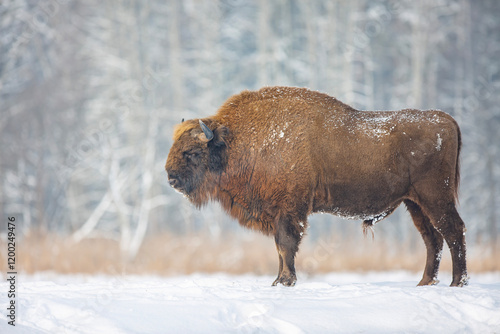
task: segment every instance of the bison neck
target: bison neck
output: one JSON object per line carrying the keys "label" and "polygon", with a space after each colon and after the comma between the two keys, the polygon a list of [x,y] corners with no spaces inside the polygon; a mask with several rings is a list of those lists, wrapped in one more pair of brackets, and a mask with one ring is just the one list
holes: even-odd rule
{"label": "bison neck", "polygon": [[216,195],[214,199],[218,201],[226,212],[238,221],[244,227],[259,231],[267,235],[273,235],[275,230],[274,221],[275,213],[262,201],[262,197],[255,193],[255,190],[248,181],[237,177],[231,176],[226,173],[221,175],[219,186]]}
{"label": "bison neck", "polygon": [[229,215],[237,220],[244,227],[260,231],[268,236],[274,234],[274,220],[260,203],[262,203],[255,197],[250,195],[251,191],[247,183],[235,176],[231,176],[227,173],[223,172],[222,174],[208,173],[202,185],[192,194],[187,198],[198,208],[208,203],[210,200],[219,202],[221,206]]}

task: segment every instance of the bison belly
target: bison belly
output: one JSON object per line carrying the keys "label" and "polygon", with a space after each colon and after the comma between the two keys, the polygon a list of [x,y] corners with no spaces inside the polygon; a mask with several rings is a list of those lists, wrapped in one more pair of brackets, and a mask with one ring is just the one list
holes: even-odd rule
{"label": "bison belly", "polygon": [[383,177],[370,183],[366,183],[350,182],[346,183],[342,182],[337,182],[324,187],[323,191],[317,192],[314,205],[314,212],[322,212],[334,214],[345,218],[356,219],[371,219],[375,217],[390,213],[401,203],[402,199],[408,188],[406,182],[391,183],[385,182]]}
{"label": "bison belly", "polygon": [[326,212],[354,219],[365,219],[391,211],[400,204],[403,198],[409,192],[410,182],[407,159],[399,159],[389,145],[366,140],[357,145],[348,145],[349,149],[332,147],[328,152],[324,152],[320,159],[321,163],[316,170],[318,179],[315,197],[314,211]]}

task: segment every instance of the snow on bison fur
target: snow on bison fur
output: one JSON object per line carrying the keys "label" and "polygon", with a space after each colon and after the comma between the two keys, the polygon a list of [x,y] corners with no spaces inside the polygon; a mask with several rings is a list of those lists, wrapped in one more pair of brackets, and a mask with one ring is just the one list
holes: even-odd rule
{"label": "snow on bison fur", "polygon": [[453,278],[451,286],[467,285],[465,226],[456,209],[461,139],[459,127],[452,117],[439,110],[359,111],[328,95],[303,88],[281,87],[266,87],[256,91],[244,91],[229,98],[214,116],[182,122],[174,129],[174,141],[165,166],[170,184],[199,208],[210,200],[219,201],[224,209],[242,225],[274,236],[279,256],[279,274],[273,285],[293,286],[296,281],[294,258],[307,225],[307,217],[314,212],[329,213],[347,218],[363,220],[363,227],[368,227],[385,218],[404,202],[427,247],[427,260],[420,285],[436,284],[444,237],[450,249],[453,265]]}

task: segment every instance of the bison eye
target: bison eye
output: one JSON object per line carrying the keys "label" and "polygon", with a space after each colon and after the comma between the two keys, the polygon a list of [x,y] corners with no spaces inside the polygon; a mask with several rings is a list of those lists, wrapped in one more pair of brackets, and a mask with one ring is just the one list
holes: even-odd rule
{"label": "bison eye", "polygon": [[184,152],[183,154],[185,159],[188,161],[193,162],[197,162],[199,160],[200,154],[199,152]]}

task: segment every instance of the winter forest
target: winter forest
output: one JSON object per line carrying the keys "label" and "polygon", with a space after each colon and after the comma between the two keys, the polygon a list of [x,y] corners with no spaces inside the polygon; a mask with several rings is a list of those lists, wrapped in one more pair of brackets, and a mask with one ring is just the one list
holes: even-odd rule
{"label": "winter forest", "polygon": [[[39,270],[163,272],[222,271],[275,273],[277,257],[273,240],[241,227],[214,203],[198,210],[169,186],[164,166],[172,141],[173,127],[183,119],[211,116],[228,97],[243,90],[275,85],[308,87],[326,93],[362,110],[440,109],[454,116],[462,130],[460,204],[458,209],[467,227],[468,254],[472,270],[500,270],[498,262],[500,221],[500,0],[435,0],[431,1],[359,0],[272,1],[214,0],[124,1],[14,0],[0,2],[0,218],[15,217],[21,264],[28,273]],[[361,221],[345,220],[329,215],[313,215],[298,259],[298,270],[315,272],[339,269],[408,269],[420,271],[424,267],[425,249],[408,213],[402,205],[392,216],[376,225],[374,239],[362,237]],[[2,242],[6,240],[6,224],[1,224]],[[343,265],[342,259],[349,259],[350,267]]]}

